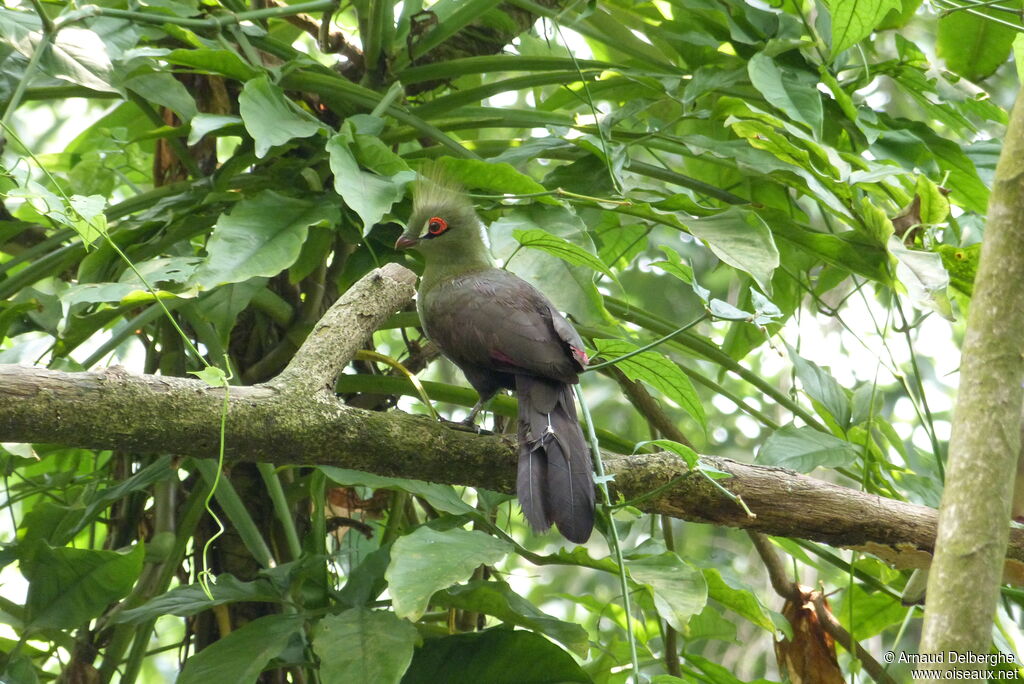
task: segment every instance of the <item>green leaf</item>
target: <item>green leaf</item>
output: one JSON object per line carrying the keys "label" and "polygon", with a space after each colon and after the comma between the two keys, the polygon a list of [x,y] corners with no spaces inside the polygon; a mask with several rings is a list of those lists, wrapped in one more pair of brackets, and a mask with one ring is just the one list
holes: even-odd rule
{"label": "green leaf", "polygon": [[513,235],[518,242],[525,247],[541,250],[574,265],[587,267],[602,273],[615,281],[615,276],[604,264],[600,259],[577,245],[541,229],[532,229],[530,230],[513,230]]}
{"label": "green leaf", "polygon": [[189,371],[189,374],[193,374],[209,386],[214,387],[228,387],[227,374],[221,369],[214,366],[208,366],[200,371]]}
{"label": "green leaf", "polygon": [[405,186],[414,179],[414,174],[410,171],[402,171],[390,177],[381,176],[360,169],[352,149],[351,134],[339,133],[328,140],[326,147],[330,157],[330,167],[334,175],[334,188],[348,206],[358,214],[363,224],[365,232],[369,232],[403,195]]}
{"label": "green leaf", "polygon": [[870,35],[891,10],[901,10],[900,0],[830,0],[829,7],[832,17],[831,53],[833,58]]}
{"label": "green leaf", "polygon": [[[642,380],[676,403],[695,419],[706,430],[706,417],[703,405],[691,381],[681,369],[673,361],[654,351],[646,351],[620,361],[615,364],[630,380]],[[593,339],[598,355],[610,361],[636,351],[637,347],[625,341],[613,339]]]}
{"label": "green leaf", "polygon": [[945,222],[949,215],[949,201],[935,183],[923,175],[918,175],[915,192],[920,202],[919,213],[921,223],[927,225],[939,224]]}
{"label": "green leaf", "polygon": [[198,584],[177,587],[148,601],[140,606],[122,611],[116,615],[114,621],[120,623],[140,623],[164,615],[189,616],[218,605],[240,602],[254,602],[277,603],[282,601],[280,593],[265,579],[248,582],[243,582],[227,573],[217,576],[216,583],[210,583],[209,588],[214,598],[210,600],[202,586]]}
{"label": "green leaf", "polygon": [[331,466],[317,466],[321,471],[337,484],[349,486],[363,486],[375,489],[399,489],[424,499],[438,510],[455,515],[476,514],[477,510],[462,499],[451,485],[424,482],[419,480],[381,476],[360,471]]}
{"label": "green leaf", "polygon": [[945,295],[945,289],[950,283],[950,277],[943,264],[942,256],[938,253],[907,248],[901,240],[894,236],[890,240],[888,246],[890,252],[897,261],[896,274],[898,280],[906,289],[909,297],[916,306],[935,310],[949,320],[953,319],[948,298]]}
{"label": "green leaf", "polygon": [[174,50],[160,58],[171,64],[190,67],[201,73],[223,75],[236,80],[244,82],[259,77],[259,72],[247,64],[234,52],[228,50],[204,48]]}
{"label": "green leaf", "polygon": [[25,613],[26,622],[36,629],[48,628],[67,629],[78,627],[101,614],[112,603],[126,596],[139,577],[145,552],[141,542],[125,552],[58,547],[54,549],[43,541],[30,546],[20,563],[22,573],[29,582]]}
{"label": "green leaf", "polygon": [[807,426],[799,427],[787,425],[774,432],[759,450],[755,462],[761,465],[775,466],[789,468],[798,472],[807,473],[818,467],[836,468],[848,465],[856,459],[860,450],[858,446]]}
{"label": "green leaf", "polygon": [[209,133],[221,130],[227,127],[242,124],[242,120],[240,117],[231,115],[219,115],[200,113],[191,118],[189,136],[187,141],[189,145],[194,145],[200,141],[203,137]]}
{"label": "green leaf", "polygon": [[234,682],[241,683],[255,682],[262,671],[271,660],[281,654],[294,641],[300,641],[303,637],[303,615],[274,614],[257,618],[211,644],[187,660],[176,683],[181,684],[210,684],[214,682]]}
{"label": "green leaf", "polygon": [[[691,640],[705,639],[725,641],[738,643],[737,638],[737,622],[722,616],[719,610],[707,604],[702,612],[691,617],[687,626],[687,638]],[[661,681],[665,684],[672,680],[658,680],[657,676],[652,680],[651,684]],[[674,680],[680,682],[685,680]]]}
{"label": "green leaf", "polygon": [[256,156],[262,158],[272,147],[283,144],[294,138],[303,138],[313,135],[324,126],[310,114],[298,107],[294,102],[287,98],[281,88],[271,83],[267,76],[260,76],[247,82],[238,98],[240,114],[246,129],[254,140]]}
{"label": "green leaf", "polygon": [[347,682],[353,684],[388,684],[400,682],[412,659],[415,645],[420,641],[419,633],[412,624],[387,611],[374,611],[363,608],[355,608],[325,618],[317,625],[313,639],[313,648],[320,660],[319,675],[322,682]]}
{"label": "green leaf", "polygon": [[763,219],[755,213],[734,207],[713,216],[683,221],[692,235],[706,242],[713,253],[726,263],[742,271],[749,273],[766,293],[771,294],[771,277],[774,270],[779,264],[779,254],[769,229]]}
{"label": "green leaf", "polygon": [[667,552],[660,555],[626,561],[626,568],[630,577],[636,582],[644,586],[650,592],[659,615],[678,631],[683,632],[690,617],[704,609],[708,597],[707,584],[701,571],[684,561],[675,552]]}
{"label": "green leaf", "polygon": [[552,684],[568,682],[592,683],[592,678],[580,668],[572,656],[538,634],[527,631],[500,629],[490,629],[483,632],[453,635],[437,639],[429,639],[417,650],[402,684],[436,684],[440,682],[477,682],[491,684]]}
{"label": "green leaf", "polygon": [[181,82],[170,73],[154,71],[138,74],[129,78],[123,82],[122,86],[133,91],[147,100],[172,109],[185,122],[190,121],[198,112],[196,104],[192,96]]}
{"label": "green leaf", "polygon": [[[489,191],[496,194],[526,195],[545,192],[546,188],[529,176],[518,171],[510,163],[496,163],[489,161],[443,157],[436,162],[443,170],[444,176],[457,182],[464,187]],[[539,201],[551,203],[557,203],[556,199],[549,197],[541,197]]]}
{"label": "green leaf", "polygon": [[41,65],[44,70],[56,77],[95,90],[106,92],[120,92],[111,83],[112,67],[106,44],[94,31],[80,26],[64,26],[57,34],[52,45],[42,58]]}
{"label": "green leaf", "polygon": [[987,210],[989,190],[985,182],[981,180],[977,167],[960,144],[941,136],[924,123],[892,118],[880,112],[879,120],[885,127],[871,149],[875,156],[889,158],[908,167],[934,163],[949,179],[943,184],[950,192],[950,199],[969,210],[983,215]]}
{"label": "green leaf", "polygon": [[584,659],[589,651],[589,638],[586,630],[578,624],[563,621],[543,613],[531,603],[516,593],[505,582],[479,580],[451,588],[435,595],[434,601],[443,607],[454,608],[487,614],[513,625],[521,626],[546,635],[562,644]]}
{"label": "green leaf", "polygon": [[823,123],[823,114],[821,96],[817,89],[818,79],[816,74],[779,65],[773,58],[762,52],[752,56],[748,62],[748,71],[752,84],[765,98],[771,104],[795,120],[806,124],[816,137],[820,137]]}
{"label": "green leaf", "polygon": [[844,430],[849,428],[851,416],[851,407],[849,399],[843,389],[827,370],[810,361],[802,358],[787,342],[786,346],[804,391],[813,399],[822,404],[836,421]]}
{"label": "green leaf", "polygon": [[306,201],[284,196],[270,190],[265,190],[253,197],[244,199],[235,206],[229,214],[220,217],[207,243],[207,258],[197,270],[192,279],[195,284],[208,289],[223,283],[242,282],[258,276],[270,277],[278,274],[296,261],[307,235],[308,227],[321,222],[336,223],[338,216],[337,208],[329,203]]}
{"label": "green leaf", "polygon": [[708,596],[752,623],[774,634],[775,628],[771,618],[753,591],[746,589],[736,589],[726,583],[718,569],[714,568],[704,568],[703,574],[707,584]]}
{"label": "green leaf", "polygon": [[591,253],[595,250],[586,226],[572,209],[559,206],[533,204],[512,210],[491,225],[489,230],[493,256],[509,265],[510,269],[546,294],[558,310],[571,313],[575,320],[588,324],[606,323],[610,319],[604,308],[602,298],[594,282],[594,269],[586,266],[577,266],[538,249],[524,250],[514,236],[516,230],[537,230],[543,228],[546,232],[562,238]]}
{"label": "green leaf", "polygon": [[854,273],[887,284],[891,282],[889,274],[889,256],[882,246],[870,243],[862,233],[851,231],[838,235],[815,232],[791,219],[780,211],[767,209],[759,209],[775,235],[810,255],[847,272]]}
{"label": "green leaf", "polygon": [[651,266],[656,267],[678,278],[689,285],[693,282],[693,270],[689,265],[683,262],[681,257],[676,250],[666,245],[661,245],[660,249],[668,257],[667,261],[660,261],[652,262]]}
{"label": "green leaf", "polygon": [[851,633],[856,640],[861,641],[875,637],[889,627],[902,623],[909,608],[901,604],[900,600],[883,592],[868,593],[857,584],[852,584],[844,590],[841,597],[833,607],[833,614],[845,622],[849,621],[852,612]]}
{"label": "green leaf", "polygon": [[[994,73],[998,67],[1007,62],[1017,33],[1014,29],[996,22],[993,17],[1003,19],[1010,15],[979,8],[980,12],[991,16],[982,16],[966,11],[951,12],[939,17],[937,30],[936,49],[938,56],[945,61],[946,68],[969,80],[980,81]],[[1005,5],[1019,9],[1022,4],[1017,0],[1012,0]]]}
{"label": "green leaf", "polygon": [[640,442],[636,446],[636,450],[645,446],[652,445],[674,453],[685,461],[688,468],[692,469],[697,467],[700,456],[691,448],[683,444],[667,439],[657,439]]}
{"label": "green leaf", "polygon": [[390,563],[385,575],[388,581],[396,616],[418,620],[425,611],[431,596],[437,591],[469,578],[479,565],[496,563],[512,549],[509,543],[481,532],[458,529],[439,531],[424,526],[398,539],[393,545]]}

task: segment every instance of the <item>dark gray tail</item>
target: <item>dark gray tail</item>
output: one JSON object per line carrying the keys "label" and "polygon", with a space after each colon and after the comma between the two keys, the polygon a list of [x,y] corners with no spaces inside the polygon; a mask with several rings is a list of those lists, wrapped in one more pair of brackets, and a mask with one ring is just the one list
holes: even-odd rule
{"label": "dark gray tail", "polygon": [[536,532],[546,531],[553,523],[565,538],[575,543],[584,543],[589,539],[594,523],[594,489],[590,452],[578,421],[570,385],[530,376],[516,375],[516,389],[519,409],[518,418],[519,456],[518,464],[517,493],[525,518]]}

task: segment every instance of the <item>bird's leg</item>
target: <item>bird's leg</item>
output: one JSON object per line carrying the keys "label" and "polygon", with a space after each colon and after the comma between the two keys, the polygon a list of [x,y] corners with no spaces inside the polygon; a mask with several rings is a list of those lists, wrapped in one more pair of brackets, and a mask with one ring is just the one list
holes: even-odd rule
{"label": "bird's leg", "polygon": [[481,396],[475,404],[466,418],[461,422],[468,426],[473,426],[477,415],[481,410],[489,401],[491,397],[486,397]]}
{"label": "bird's leg", "polygon": [[480,411],[488,404],[493,396],[493,394],[482,395],[472,408],[469,414],[464,420],[456,422],[445,419],[440,419],[444,424],[454,429],[465,431],[475,432],[479,434],[494,434],[475,424],[475,420]]}

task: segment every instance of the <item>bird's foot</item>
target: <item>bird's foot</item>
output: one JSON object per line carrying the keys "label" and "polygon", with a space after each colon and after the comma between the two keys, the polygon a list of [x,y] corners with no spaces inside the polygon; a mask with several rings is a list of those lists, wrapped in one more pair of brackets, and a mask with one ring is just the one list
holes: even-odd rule
{"label": "bird's foot", "polygon": [[460,421],[453,421],[443,418],[439,418],[439,422],[451,429],[467,432],[472,432],[477,434],[490,435],[494,434],[494,433],[479,426],[471,419]]}

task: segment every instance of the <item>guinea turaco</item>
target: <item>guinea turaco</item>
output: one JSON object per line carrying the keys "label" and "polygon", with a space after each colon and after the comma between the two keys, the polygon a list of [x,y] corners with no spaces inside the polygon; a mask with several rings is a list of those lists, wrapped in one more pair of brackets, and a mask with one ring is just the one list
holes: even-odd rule
{"label": "guinea turaco", "polygon": [[396,248],[418,250],[426,261],[418,289],[417,308],[425,334],[457,365],[480,396],[465,422],[471,424],[481,408],[502,388],[515,390],[518,401],[518,458],[517,493],[526,521],[539,533],[553,525],[571,542],[584,543],[590,536],[594,522],[594,488],[589,450],[578,420],[571,389],[589,362],[580,335],[539,290],[508,271],[494,267],[483,234],[483,225],[468,197],[436,167],[417,181],[409,225],[396,243]]}

